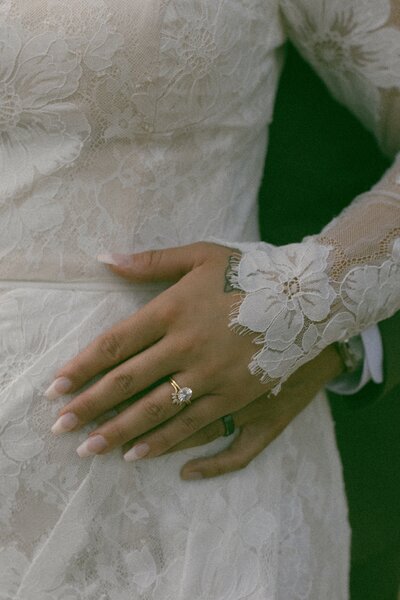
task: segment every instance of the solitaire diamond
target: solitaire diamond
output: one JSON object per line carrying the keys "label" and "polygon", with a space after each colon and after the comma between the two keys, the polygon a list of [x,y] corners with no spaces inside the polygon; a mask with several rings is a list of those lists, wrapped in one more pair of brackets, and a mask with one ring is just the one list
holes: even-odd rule
{"label": "solitaire diamond", "polygon": [[189,387],[184,387],[174,394],[174,397],[175,403],[179,404],[184,403],[189,403],[193,393],[192,389],[188,388]]}

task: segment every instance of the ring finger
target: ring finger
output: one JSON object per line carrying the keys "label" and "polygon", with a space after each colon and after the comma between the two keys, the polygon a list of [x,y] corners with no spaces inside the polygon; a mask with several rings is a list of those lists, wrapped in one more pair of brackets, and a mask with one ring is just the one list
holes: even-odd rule
{"label": "ring finger", "polygon": [[[172,397],[175,389],[169,381],[159,385],[120,413],[89,434],[89,436],[77,450],[78,454],[83,457],[95,454],[104,454],[153,429],[176,415],[186,406],[185,402],[174,403]],[[173,380],[178,381],[190,381],[194,391],[193,399],[199,399],[205,391],[201,389],[200,382],[193,376],[180,374]]]}

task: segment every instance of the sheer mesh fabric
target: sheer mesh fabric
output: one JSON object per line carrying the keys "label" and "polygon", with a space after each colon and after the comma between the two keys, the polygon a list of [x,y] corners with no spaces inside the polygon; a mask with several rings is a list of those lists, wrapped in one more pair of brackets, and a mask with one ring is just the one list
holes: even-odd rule
{"label": "sheer mesh fabric", "polygon": [[393,166],[371,191],[359,197],[317,235],[306,238],[302,243],[276,248],[266,245],[249,246],[231,274],[231,282],[244,293],[243,301],[234,311],[231,324],[241,332],[257,332],[260,349],[256,352],[250,365],[250,370],[279,391],[281,384],[301,365],[315,357],[321,350],[332,342],[358,334],[369,326],[394,314],[400,307],[400,154],[399,109],[400,89],[400,39],[398,3],[363,1],[349,2],[297,2],[293,0],[282,0],[281,7],[286,27],[290,37],[321,76],[336,98],[348,106],[376,136],[384,150],[395,158]]}

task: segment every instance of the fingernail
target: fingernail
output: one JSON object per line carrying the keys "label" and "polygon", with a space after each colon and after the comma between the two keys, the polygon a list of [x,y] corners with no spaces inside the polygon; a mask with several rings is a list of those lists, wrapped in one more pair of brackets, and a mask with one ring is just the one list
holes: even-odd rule
{"label": "fingernail", "polygon": [[187,480],[198,480],[203,478],[203,477],[202,473],[198,472],[190,472],[182,474],[182,479]]}
{"label": "fingernail", "polygon": [[149,445],[145,443],[141,443],[134,446],[126,453],[125,453],[123,457],[125,461],[129,462],[132,461],[142,458],[148,454],[150,450],[150,449]]}
{"label": "fingernail", "polygon": [[60,417],[53,425],[51,430],[55,435],[69,431],[75,428],[78,423],[78,417],[73,413],[66,413]]}
{"label": "fingernail", "polygon": [[121,254],[115,253],[105,253],[97,256],[97,260],[103,263],[122,267],[126,267],[130,265],[132,260],[130,255]]}
{"label": "fingernail", "polygon": [[103,436],[99,435],[95,435],[88,438],[78,447],[76,451],[80,457],[87,457],[96,454],[100,452],[106,448],[108,444],[106,440]]}
{"label": "fingernail", "polygon": [[60,377],[54,380],[54,381],[48,388],[44,393],[45,397],[50,400],[55,400],[60,396],[66,393],[70,390],[72,386],[72,382],[68,378],[64,377]]}

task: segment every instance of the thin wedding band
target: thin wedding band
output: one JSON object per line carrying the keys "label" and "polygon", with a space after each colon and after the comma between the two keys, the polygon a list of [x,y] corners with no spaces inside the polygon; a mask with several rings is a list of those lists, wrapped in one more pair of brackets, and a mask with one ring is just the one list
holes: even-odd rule
{"label": "thin wedding band", "polygon": [[171,377],[169,377],[169,381],[174,389],[171,395],[173,405],[174,404],[180,405],[183,404],[190,404],[193,393],[192,389],[188,387],[181,388],[177,382]]}
{"label": "thin wedding band", "polygon": [[224,437],[229,436],[233,434],[235,430],[235,426],[233,417],[231,414],[227,414],[229,415],[226,415],[221,418],[223,422],[225,430],[223,435]]}

